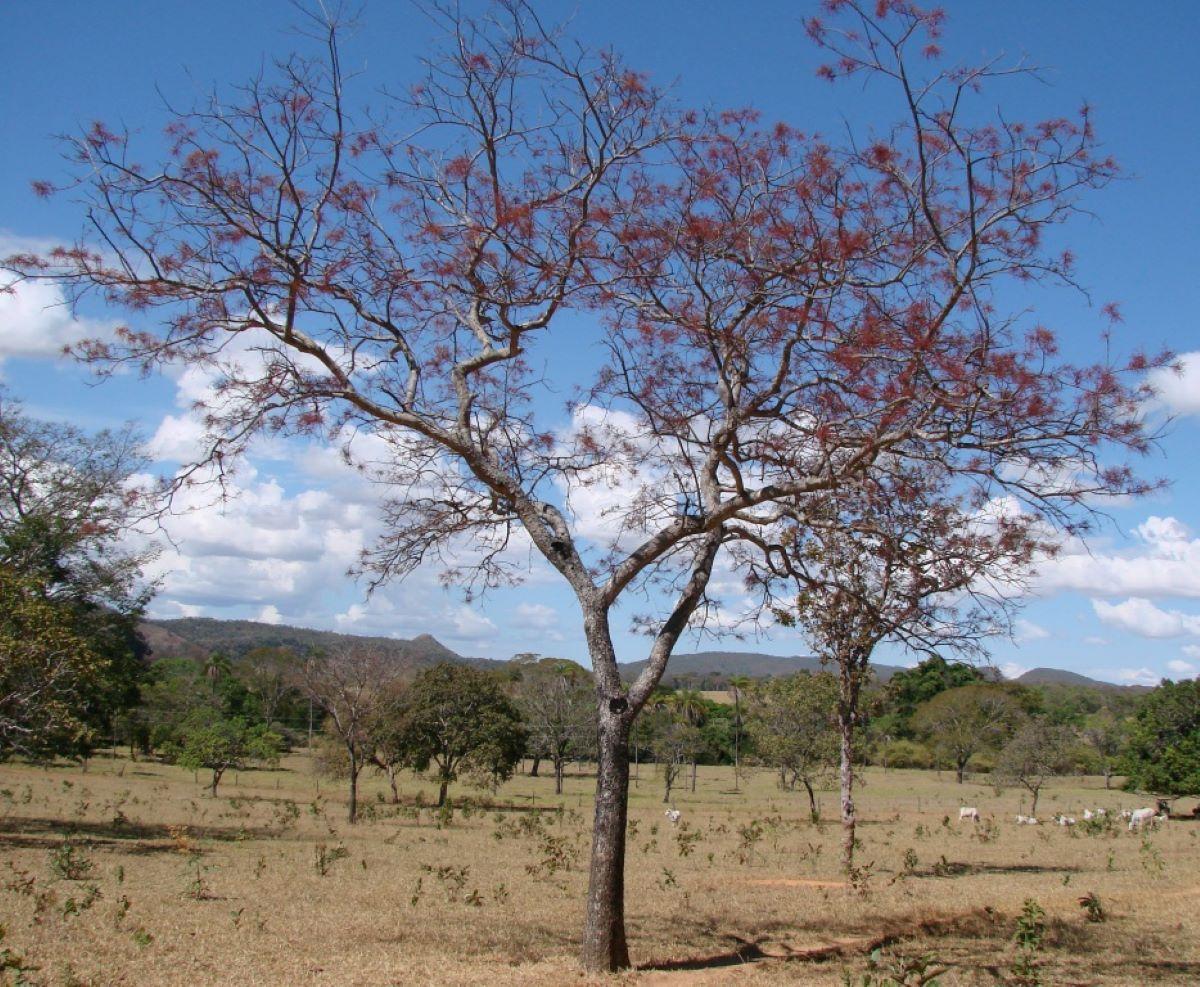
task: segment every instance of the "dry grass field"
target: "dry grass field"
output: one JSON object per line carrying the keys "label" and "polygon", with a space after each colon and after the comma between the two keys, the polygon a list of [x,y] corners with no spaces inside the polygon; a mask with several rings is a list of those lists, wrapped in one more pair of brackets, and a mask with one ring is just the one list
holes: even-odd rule
{"label": "dry grass field", "polygon": [[[575,961],[584,895],[592,780],[580,768],[556,801],[551,778],[517,777],[492,797],[498,807],[461,809],[463,798],[490,798],[458,785],[459,808],[448,819],[427,808],[434,787],[408,777],[402,806],[386,804],[381,779],[367,777],[368,820],[346,826],[340,785],[315,778],[299,754],[278,770],[230,775],[215,800],[188,773],[156,763],[96,758],[88,770],[0,765],[0,920],[7,928],[0,958],[35,968],[9,981],[52,985],[563,984],[584,982]],[[873,983],[928,953],[945,969],[941,984],[1043,983],[1066,984],[1197,983],[1200,977],[1200,825],[1175,821],[1145,838],[1120,828],[1092,835],[1053,826],[1017,827],[1019,794],[923,772],[870,771],[861,794],[863,886],[846,889],[837,875],[837,825],[808,823],[801,796],[778,792],[769,774],[752,774],[734,794],[730,768],[701,769],[698,792],[679,792],[680,828],[666,822],[654,768],[642,765],[632,802],[628,862],[628,923],[636,970],[610,979],[613,984]],[[1046,791],[1038,815],[1137,805],[1137,800],[1091,779],[1071,779]],[[1022,981],[1013,938],[1022,904],[1031,897],[1045,910],[1045,937]],[[978,806],[990,822],[957,824],[959,803]],[[1097,894],[1105,920],[1090,922],[1078,899]],[[868,970],[870,949],[879,945],[877,971]],[[837,800],[825,792],[825,812],[832,817]]]}

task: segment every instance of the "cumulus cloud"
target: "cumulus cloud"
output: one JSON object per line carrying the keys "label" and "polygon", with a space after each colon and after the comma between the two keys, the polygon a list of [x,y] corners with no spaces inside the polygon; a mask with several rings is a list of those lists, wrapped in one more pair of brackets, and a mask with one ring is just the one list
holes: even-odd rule
{"label": "cumulus cloud", "polygon": [[1174,414],[1189,415],[1200,413],[1200,352],[1194,351],[1182,354],[1177,358],[1178,368],[1164,368],[1153,371],[1150,376],[1150,382],[1157,392],[1157,401],[1168,411]]}
{"label": "cumulus cloud", "polygon": [[1004,678],[1010,680],[1015,680],[1030,670],[1028,667],[1012,662],[1007,662],[1000,665],[999,669]]}
{"label": "cumulus cloud", "polygon": [[1097,597],[1136,596],[1142,597],[1171,596],[1200,598],[1200,542],[1183,523],[1172,517],[1151,516],[1133,531],[1138,543],[1131,549],[1118,552],[1090,554],[1080,546],[1067,546],[1060,555],[1041,564],[1036,585],[1039,592],[1076,591]]}
{"label": "cumulus cloud", "polygon": [[1176,659],[1167,662],[1167,669],[1177,676],[1182,677],[1190,677],[1195,676],[1200,667],[1190,662]]}
{"label": "cumulus cloud", "polygon": [[[59,359],[63,357],[66,348],[87,338],[107,338],[112,334],[113,324],[75,317],[59,288],[51,284],[26,282],[14,285],[0,278],[0,362],[7,358]],[[5,244],[0,241],[0,257],[6,253]]]}
{"label": "cumulus cloud", "polygon": [[1161,609],[1145,598],[1132,597],[1118,604],[1111,604],[1102,600],[1093,600],[1092,605],[1096,614],[1103,623],[1143,637],[1164,639],[1189,635],[1200,636],[1200,616],[1187,614],[1179,611]]}

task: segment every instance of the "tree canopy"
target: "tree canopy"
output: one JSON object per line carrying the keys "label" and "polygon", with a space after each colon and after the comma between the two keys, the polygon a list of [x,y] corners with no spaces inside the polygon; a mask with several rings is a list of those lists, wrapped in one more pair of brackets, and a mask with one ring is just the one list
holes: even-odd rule
{"label": "tree canopy", "polygon": [[1142,700],[1130,727],[1125,767],[1129,789],[1166,796],[1200,795],[1200,680],[1193,679],[1177,682],[1165,680]]}

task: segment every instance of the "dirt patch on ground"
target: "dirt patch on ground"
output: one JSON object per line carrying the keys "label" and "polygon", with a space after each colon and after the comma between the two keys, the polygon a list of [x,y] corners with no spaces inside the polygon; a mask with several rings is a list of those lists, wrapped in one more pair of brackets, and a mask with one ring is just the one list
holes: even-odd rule
{"label": "dirt patch on ground", "polygon": [[811,879],[781,879],[761,879],[749,880],[745,882],[750,885],[757,886],[791,887],[838,889],[843,889],[849,886],[846,882]]}

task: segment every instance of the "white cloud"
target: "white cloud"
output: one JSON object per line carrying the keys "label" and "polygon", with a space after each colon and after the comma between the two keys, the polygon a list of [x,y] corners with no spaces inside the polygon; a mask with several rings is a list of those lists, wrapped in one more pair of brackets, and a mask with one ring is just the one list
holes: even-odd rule
{"label": "white cloud", "polygon": [[1190,635],[1200,636],[1200,616],[1161,609],[1145,598],[1133,597],[1117,604],[1111,604],[1101,600],[1092,600],[1092,606],[1100,620],[1104,623],[1143,637],[1154,638],[1168,638]]}
{"label": "white cloud", "polygon": [[1177,676],[1186,677],[1191,677],[1196,675],[1197,671],[1200,671],[1200,666],[1186,661],[1176,659],[1168,661],[1166,668]]}
{"label": "white cloud", "polygon": [[260,622],[275,625],[282,623],[282,616],[278,608],[273,605],[267,605],[260,610],[255,619]]}
{"label": "white cloud", "polygon": [[1171,413],[1185,415],[1200,413],[1200,352],[1182,353],[1177,359],[1178,368],[1165,368],[1156,370],[1151,373],[1149,379],[1157,394],[1157,401]]}
{"label": "white cloud", "polygon": [[1126,684],[1156,686],[1162,677],[1148,668],[1142,667],[1140,668],[1124,668],[1117,670],[1116,675],[1117,680]]}
{"label": "white cloud", "polygon": [[[44,359],[59,359],[64,357],[64,349],[89,337],[108,338],[114,329],[111,324],[75,317],[58,286],[40,282],[24,282],[5,290],[12,282],[0,280],[0,361],[13,357]],[[0,240],[0,257],[8,252],[4,242]]]}
{"label": "white cloud", "polygon": [[1107,646],[1109,643],[1108,639],[1100,636],[1092,635],[1084,638],[1083,642],[1084,644],[1098,647]]}
{"label": "white cloud", "polygon": [[1015,680],[1030,670],[1028,667],[1012,662],[1005,662],[998,667],[1004,678],[1010,680]]}
{"label": "white cloud", "polygon": [[559,621],[559,613],[551,607],[537,603],[521,603],[516,608],[514,612],[513,626],[536,630],[551,630],[557,628]]}
{"label": "white cloud", "polygon": [[1099,597],[1130,596],[1150,597],[1165,596],[1200,598],[1200,542],[1183,523],[1172,517],[1151,516],[1134,530],[1139,546],[1124,552],[1090,554],[1079,545],[1065,546],[1061,554],[1040,564],[1036,586],[1039,592],[1076,591]]}
{"label": "white cloud", "polygon": [[1192,658],[1200,660],[1200,645],[1186,645],[1181,648],[1182,652]]}
{"label": "white cloud", "polygon": [[1022,644],[1045,639],[1050,637],[1050,632],[1044,628],[1026,619],[1022,618],[1015,621],[1013,638],[1016,643]]}

